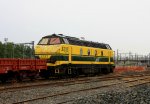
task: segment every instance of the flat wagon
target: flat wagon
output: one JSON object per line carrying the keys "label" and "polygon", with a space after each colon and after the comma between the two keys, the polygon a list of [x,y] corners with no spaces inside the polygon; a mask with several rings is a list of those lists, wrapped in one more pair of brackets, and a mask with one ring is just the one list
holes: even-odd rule
{"label": "flat wagon", "polygon": [[46,60],[38,59],[22,59],[6,58],[0,58],[0,79],[3,83],[4,82],[7,80],[14,79],[21,80],[26,77],[28,77],[32,79],[40,74],[41,70],[45,70],[47,69]]}

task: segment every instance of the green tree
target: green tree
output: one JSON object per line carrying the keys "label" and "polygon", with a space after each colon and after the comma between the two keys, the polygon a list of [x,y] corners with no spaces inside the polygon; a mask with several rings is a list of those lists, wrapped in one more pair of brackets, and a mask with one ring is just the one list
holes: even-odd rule
{"label": "green tree", "polygon": [[0,58],[3,58],[4,56],[4,47],[1,41],[0,44]]}
{"label": "green tree", "polygon": [[0,58],[31,58],[32,57],[32,53],[33,51],[30,46],[25,45],[21,44],[15,44],[11,42],[8,42],[4,44],[1,42],[0,43]]}

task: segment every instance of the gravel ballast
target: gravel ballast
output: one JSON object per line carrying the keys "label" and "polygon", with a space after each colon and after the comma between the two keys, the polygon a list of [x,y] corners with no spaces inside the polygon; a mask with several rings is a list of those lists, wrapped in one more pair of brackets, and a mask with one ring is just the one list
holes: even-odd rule
{"label": "gravel ballast", "polygon": [[[11,104],[16,102],[25,100],[35,98],[42,96],[53,95],[69,91],[75,91],[83,89],[86,89],[113,83],[119,83],[117,82],[121,83],[113,86],[107,87],[106,87],[99,89],[97,89],[86,91],[75,92],[63,95],[55,96],[29,102],[26,103],[29,104],[60,104],[64,103],[71,104],[150,104],[150,84],[142,85],[135,87],[130,88],[126,86],[125,82],[124,84],[124,79],[116,79],[114,80],[104,81],[85,83],[78,84],[72,85],[60,86],[54,87],[56,86],[51,86],[39,87],[31,89],[29,88],[22,90],[18,90],[11,92],[9,92],[5,91],[0,93],[0,104]],[[95,78],[94,76],[92,79]]]}
{"label": "gravel ballast", "polygon": [[150,85],[141,85],[143,86],[139,86],[135,88],[129,89],[122,91],[114,91],[103,93],[102,93],[95,95],[87,97],[84,97],[80,99],[78,99],[72,102],[68,102],[68,104],[73,104],[71,103],[76,104],[150,104]]}

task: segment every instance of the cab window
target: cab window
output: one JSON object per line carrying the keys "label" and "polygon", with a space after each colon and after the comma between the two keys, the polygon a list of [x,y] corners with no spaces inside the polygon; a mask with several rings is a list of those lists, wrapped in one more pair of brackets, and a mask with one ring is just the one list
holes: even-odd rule
{"label": "cab window", "polygon": [[50,44],[60,44],[61,42],[60,43],[60,38],[51,38],[50,40]]}
{"label": "cab window", "polygon": [[64,38],[63,39],[63,40],[65,44],[69,44],[68,40]]}
{"label": "cab window", "polygon": [[40,42],[39,43],[40,45],[44,45],[48,44],[49,38],[42,38]]}

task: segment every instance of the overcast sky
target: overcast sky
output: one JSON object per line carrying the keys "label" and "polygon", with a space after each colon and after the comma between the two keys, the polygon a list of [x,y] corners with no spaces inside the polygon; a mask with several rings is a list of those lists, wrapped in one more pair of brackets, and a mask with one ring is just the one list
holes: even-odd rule
{"label": "overcast sky", "polygon": [[0,0],[0,41],[4,41],[4,38],[8,38],[8,40],[16,43],[25,42],[35,41],[37,43],[40,39],[43,36],[55,33],[60,33],[71,36],[80,37],[85,37],[86,40],[90,40],[100,42],[108,43],[114,50],[118,49],[122,52],[129,52],[129,51],[140,54],[146,54],[150,53],[150,0]]}

